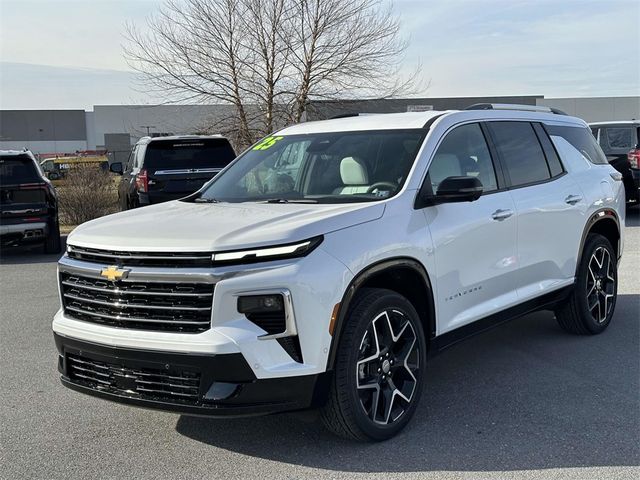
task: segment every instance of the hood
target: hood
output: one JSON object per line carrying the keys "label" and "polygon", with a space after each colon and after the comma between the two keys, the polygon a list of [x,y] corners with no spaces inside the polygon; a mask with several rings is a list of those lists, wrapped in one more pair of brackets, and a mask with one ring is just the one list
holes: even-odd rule
{"label": "hood", "polygon": [[68,238],[69,244],[90,248],[131,251],[168,251],[172,252],[221,251],[289,243],[306,239],[377,219],[381,217],[385,208],[384,203],[349,204],[333,205],[314,204],[196,203],[173,201],[109,215],[83,224],[75,229]]}

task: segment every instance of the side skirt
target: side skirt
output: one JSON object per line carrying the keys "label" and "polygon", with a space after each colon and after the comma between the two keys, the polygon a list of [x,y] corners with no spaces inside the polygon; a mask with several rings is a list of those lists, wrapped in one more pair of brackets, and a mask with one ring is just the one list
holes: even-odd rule
{"label": "side skirt", "polygon": [[546,294],[492,315],[476,321],[431,339],[429,351],[429,356],[433,356],[449,347],[470,337],[493,328],[509,321],[537,311],[550,309],[558,303],[566,299],[570,294],[574,286],[572,285],[560,289]]}

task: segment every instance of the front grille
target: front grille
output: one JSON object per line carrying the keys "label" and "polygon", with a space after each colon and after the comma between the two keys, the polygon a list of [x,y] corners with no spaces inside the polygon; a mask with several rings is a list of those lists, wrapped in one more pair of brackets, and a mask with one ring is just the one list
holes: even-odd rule
{"label": "front grille", "polygon": [[191,333],[198,333],[210,328],[213,293],[213,285],[205,283],[165,283],[130,281],[110,281],[64,272],[60,272],[60,279],[64,311],[68,316],[85,321],[123,328]]}
{"label": "front grille", "polygon": [[89,387],[93,389],[143,398],[169,400],[180,403],[195,403],[199,402],[200,376],[199,372],[174,369],[133,368],[99,361],[82,356],[67,354],[67,375],[75,383]]}
{"label": "front grille", "polygon": [[67,255],[71,258],[89,262],[105,264],[116,264],[122,266],[147,266],[170,267],[212,267],[212,254],[204,252],[189,253],[135,252],[104,250],[68,245]]}

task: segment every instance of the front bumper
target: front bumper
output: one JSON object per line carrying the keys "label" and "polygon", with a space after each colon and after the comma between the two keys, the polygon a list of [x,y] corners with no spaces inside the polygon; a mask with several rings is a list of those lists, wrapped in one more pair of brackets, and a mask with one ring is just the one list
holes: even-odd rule
{"label": "front bumper", "polygon": [[322,374],[266,379],[257,379],[241,353],[215,355],[162,352],[100,345],[67,337],[53,333],[59,355],[58,366],[64,386],[83,393],[121,403],[191,415],[214,416],[249,416],[304,409],[322,404],[325,400],[326,384],[329,374]]}

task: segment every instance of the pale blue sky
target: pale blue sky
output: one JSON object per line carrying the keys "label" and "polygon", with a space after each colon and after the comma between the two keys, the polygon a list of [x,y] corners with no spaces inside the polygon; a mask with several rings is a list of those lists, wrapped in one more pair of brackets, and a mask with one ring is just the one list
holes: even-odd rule
{"label": "pale blue sky", "polygon": [[[418,61],[422,63],[424,78],[432,80],[426,96],[457,96],[540,94],[549,97],[640,95],[640,0],[395,0],[395,9],[402,19],[403,34],[411,39],[407,54],[407,71]],[[122,56],[123,28],[125,21],[143,22],[145,17],[157,9],[161,0],[0,0],[0,108],[89,108],[95,104],[149,103],[154,100],[136,90],[134,78]]]}

